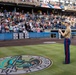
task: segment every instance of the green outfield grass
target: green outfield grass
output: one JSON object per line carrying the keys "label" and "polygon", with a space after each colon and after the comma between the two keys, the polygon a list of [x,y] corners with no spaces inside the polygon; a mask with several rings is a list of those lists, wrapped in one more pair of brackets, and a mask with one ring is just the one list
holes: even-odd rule
{"label": "green outfield grass", "polygon": [[64,61],[64,49],[63,44],[40,44],[42,45],[37,45],[23,46],[19,46],[5,47],[0,47],[0,58],[9,56],[18,55],[38,55],[46,57],[52,60],[53,61],[53,65],[50,67],[40,71],[34,72],[27,74],[20,74],[23,75],[76,75],[76,46],[72,46],[71,44],[71,51],[70,49],[71,53],[71,63],[69,64],[65,64],[61,63]]}

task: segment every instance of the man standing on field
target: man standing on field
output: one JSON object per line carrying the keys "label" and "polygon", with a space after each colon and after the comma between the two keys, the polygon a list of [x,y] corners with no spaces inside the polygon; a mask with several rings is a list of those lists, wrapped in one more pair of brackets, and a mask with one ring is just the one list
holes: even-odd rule
{"label": "man standing on field", "polygon": [[65,58],[64,64],[70,64],[70,49],[71,39],[70,41],[71,34],[70,21],[67,19],[66,18],[65,23],[66,28],[64,34],[61,29],[59,29],[59,33],[64,37],[64,46]]}

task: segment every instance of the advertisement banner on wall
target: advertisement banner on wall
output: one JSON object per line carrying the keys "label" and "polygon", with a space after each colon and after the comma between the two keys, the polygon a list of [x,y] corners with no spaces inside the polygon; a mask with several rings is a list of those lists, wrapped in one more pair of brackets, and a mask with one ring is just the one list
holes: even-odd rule
{"label": "advertisement banner on wall", "polygon": [[18,33],[13,33],[13,39],[18,39]]}
{"label": "advertisement banner on wall", "polygon": [[18,36],[19,39],[24,39],[24,33],[20,33],[18,34],[19,38]]}
{"label": "advertisement banner on wall", "polygon": [[24,38],[29,38],[29,33],[27,32],[24,33]]}
{"label": "advertisement banner on wall", "polygon": [[13,33],[13,39],[22,39],[29,38],[29,33],[27,32],[23,33]]}

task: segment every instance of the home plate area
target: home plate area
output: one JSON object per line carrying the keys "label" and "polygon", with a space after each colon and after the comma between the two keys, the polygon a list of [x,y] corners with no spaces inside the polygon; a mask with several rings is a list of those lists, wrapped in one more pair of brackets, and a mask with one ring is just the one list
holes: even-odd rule
{"label": "home plate area", "polygon": [[57,42],[51,42],[47,41],[42,43],[49,44],[53,44]]}

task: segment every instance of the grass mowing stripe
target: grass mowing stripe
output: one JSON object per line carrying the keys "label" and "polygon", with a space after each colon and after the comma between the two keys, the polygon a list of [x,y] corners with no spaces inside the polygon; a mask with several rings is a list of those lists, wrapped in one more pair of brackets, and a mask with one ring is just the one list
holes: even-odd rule
{"label": "grass mowing stripe", "polygon": [[[2,48],[0,48],[0,53],[1,53],[0,57],[2,57],[8,56],[12,54],[12,50],[8,49],[10,48],[4,47]],[[1,56],[1,55],[2,55],[3,56]]]}
{"label": "grass mowing stripe", "polygon": [[18,55],[20,55],[24,53],[23,50],[23,48],[21,47],[13,47],[11,48],[12,52],[13,53],[14,53]]}

